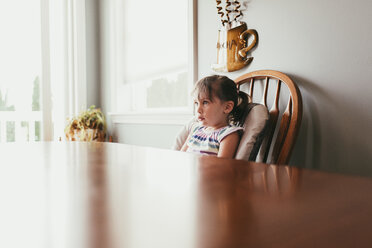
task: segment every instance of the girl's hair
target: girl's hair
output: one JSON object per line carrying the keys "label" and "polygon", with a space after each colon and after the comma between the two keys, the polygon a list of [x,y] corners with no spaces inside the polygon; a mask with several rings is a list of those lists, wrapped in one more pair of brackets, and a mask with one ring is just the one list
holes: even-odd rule
{"label": "girl's hair", "polygon": [[233,110],[229,113],[228,120],[231,123],[238,126],[243,126],[247,113],[247,106],[249,102],[249,96],[244,92],[238,91],[235,82],[229,78],[225,76],[216,75],[212,75],[203,78],[197,82],[193,91],[193,94],[199,98],[203,94],[213,102],[213,98],[216,97],[223,102],[229,101],[233,101],[234,105]]}

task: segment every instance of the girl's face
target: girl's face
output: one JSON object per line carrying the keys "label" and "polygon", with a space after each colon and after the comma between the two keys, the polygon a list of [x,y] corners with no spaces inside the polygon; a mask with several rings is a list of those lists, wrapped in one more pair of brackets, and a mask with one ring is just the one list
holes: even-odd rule
{"label": "girl's face", "polygon": [[226,102],[223,102],[215,96],[212,100],[205,94],[200,94],[198,98],[194,100],[196,114],[199,122],[203,125],[217,129],[225,126],[229,123],[227,118],[232,109],[230,101]]}

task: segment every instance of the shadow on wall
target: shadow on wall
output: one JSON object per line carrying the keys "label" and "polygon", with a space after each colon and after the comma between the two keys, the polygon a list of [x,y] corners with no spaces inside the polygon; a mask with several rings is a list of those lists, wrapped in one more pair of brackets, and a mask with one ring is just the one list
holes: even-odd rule
{"label": "shadow on wall", "polygon": [[319,114],[313,95],[315,94],[319,96],[322,95],[325,97],[325,92],[322,91],[317,85],[298,76],[293,75],[289,75],[299,87],[301,92],[303,103],[303,112],[302,121],[298,136],[291,159],[290,164],[297,165],[304,168],[316,169],[320,169],[321,138],[320,131],[320,121]]}
{"label": "shadow on wall", "polygon": [[370,150],[371,145],[366,136],[357,135],[367,129],[363,125],[367,125],[368,121],[362,111],[355,107],[355,103],[352,102],[348,103],[344,97],[334,92],[326,92],[316,84],[304,78],[294,75],[288,75],[295,81],[299,87],[302,95],[303,103],[303,118],[298,138],[291,159],[290,164],[299,166],[305,168],[367,176],[372,176],[372,167],[370,161],[372,161],[372,154]]}
{"label": "shadow on wall", "polygon": [[344,94],[337,95],[333,98],[338,100],[335,103],[339,112],[339,115],[343,117],[341,121],[334,123],[330,128],[333,126],[338,125],[338,131],[335,135],[334,140],[329,146],[336,146],[340,148],[335,155],[338,157],[337,170],[343,172],[365,176],[372,176],[372,147],[370,125],[371,122],[369,110],[358,105],[361,99],[354,99],[347,98]]}

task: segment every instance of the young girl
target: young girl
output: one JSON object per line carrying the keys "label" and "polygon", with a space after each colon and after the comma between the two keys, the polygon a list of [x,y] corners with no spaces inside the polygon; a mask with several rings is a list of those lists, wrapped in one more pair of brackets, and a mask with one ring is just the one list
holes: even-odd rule
{"label": "young girl", "polygon": [[195,100],[195,105],[198,123],[193,126],[189,136],[182,147],[181,151],[191,152],[211,155],[228,158],[234,158],[240,139],[240,134],[245,117],[246,110],[248,103],[248,95],[243,92],[238,92],[234,81],[225,76],[213,75],[204,78],[197,82],[193,91],[193,95]]}

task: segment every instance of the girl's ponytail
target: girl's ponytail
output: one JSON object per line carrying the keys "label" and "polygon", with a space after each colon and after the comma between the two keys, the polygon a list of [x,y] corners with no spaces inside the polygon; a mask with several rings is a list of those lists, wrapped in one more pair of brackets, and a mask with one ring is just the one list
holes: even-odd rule
{"label": "girl's ponytail", "polygon": [[249,95],[242,91],[238,91],[238,102],[231,113],[231,120],[234,125],[239,126],[243,126],[245,119],[248,113],[247,111],[247,107],[249,103]]}

